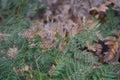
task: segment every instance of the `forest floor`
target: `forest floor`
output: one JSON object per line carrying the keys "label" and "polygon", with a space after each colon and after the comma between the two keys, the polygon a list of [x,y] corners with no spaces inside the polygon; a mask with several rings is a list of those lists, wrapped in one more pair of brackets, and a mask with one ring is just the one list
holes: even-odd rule
{"label": "forest floor", "polygon": [[89,0],[91,1],[83,0],[79,1],[79,0],[74,1],[70,0],[53,0],[51,1],[47,0],[48,5],[44,10],[44,6],[34,13],[27,13],[23,16],[10,16],[5,19],[3,13],[0,13],[0,70],[0,80],[6,80],[6,78],[9,80],[15,80],[15,78],[21,80],[119,80],[120,74],[120,67],[119,63],[120,57],[118,53],[119,49],[120,39],[120,12],[119,7],[120,1],[114,0]]}

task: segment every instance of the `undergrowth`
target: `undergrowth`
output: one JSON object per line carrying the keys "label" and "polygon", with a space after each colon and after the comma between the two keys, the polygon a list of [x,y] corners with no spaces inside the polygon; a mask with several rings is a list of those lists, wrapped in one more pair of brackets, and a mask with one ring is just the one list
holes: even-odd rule
{"label": "undergrowth", "polygon": [[[22,13],[18,14],[10,15],[9,17],[7,13],[7,17],[0,25],[0,32],[2,32],[7,35],[5,39],[0,39],[0,80],[117,80],[116,71],[120,66],[120,65],[115,65],[101,64],[97,61],[97,57],[95,56],[91,53],[85,50],[81,50],[81,48],[84,48],[87,42],[91,43],[98,40],[97,36],[95,35],[95,31],[97,31],[97,28],[91,29],[92,30],[87,29],[77,34],[72,38],[64,39],[67,40],[67,44],[62,53],[59,49],[59,46],[61,42],[63,42],[59,35],[56,35],[58,39],[58,42],[54,43],[56,44],[48,50],[44,50],[40,45],[42,40],[40,36],[36,35],[36,37],[35,38],[31,40],[27,40],[19,36],[19,33],[29,27],[30,23],[30,19],[24,18],[23,15],[19,15]],[[110,15],[112,13],[110,13],[107,22],[106,22],[99,27],[101,31],[102,34],[108,33],[115,28],[112,26],[116,26],[116,21],[114,24],[114,17]],[[17,50],[17,54],[13,57],[8,56],[9,54],[8,50],[11,48],[15,48],[16,46]],[[36,45],[32,47],[29,46],[32,44]],[[113,22],[112,25],[108,23]],[[13,3],[14,5],[13,1],[11,4]],[[18,3],[17,8],[19,4]],[[11,0],[14,1],[16,0]]]}
{"label": "undergrowth", "polygon": [[112,31],[118,28],[118,24],[119,22],[117,17],[115,17],[115,15],[111,8],[109,8],[106,13],[107,13],[107,15],[106,20],[102,23],[98,29],[99,30],[100,30],[103,37],[106,37],[112,35]]}

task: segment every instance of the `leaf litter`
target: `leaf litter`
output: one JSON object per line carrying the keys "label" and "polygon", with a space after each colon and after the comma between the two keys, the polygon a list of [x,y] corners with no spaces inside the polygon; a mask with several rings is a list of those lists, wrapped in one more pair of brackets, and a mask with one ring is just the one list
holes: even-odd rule
{"label": "leaf litter", "polygon": [[[113,7],[115,11],[115,6],[117,6],[117,5],[116,0],[88,0],[90,1],[86,0],[53,0],[51,1],[47,0],[48,6],[48,7],[44,14],[42,15],[43,17],[42,19],[40,18],[33,20],[32,24],[29,29],[28,29],[23,32],[19,33],[19,35],[29,40],[34,38],[37,34],[38,35],[42,38],[42,43],[39,45],[43,48],[47,48],[48,49],[54,45],[58,40],[55,36],[58,33],[62,38],[63,39],[66,37],[70,37],[70,38],[74,37],[74,35],[84,30],[84,26],[87,25],[89,26],[89,30],[90,29],[94,28],[94,26],[99,24],[99,22],[96,22],[91,19],[90,15],[92,15],[99,19],[103,20],[106,16],[106,10],[107,10],[109,5],[114,4],[116,4]],[[90,44],[86,45],[89,51],[95,52],[95,55],[97,55],[102,63],[106,63],[113,64],[111,63],[115,61],[115,55],[117,54],[118,48],[118,38],[112,37],[113,36],[107,37],[105,40],[102,36],[99,31],[96,31],[96,36],[101,40],[103,44],[102,45],[100,41],[96,42],[91,45]],[[60,51],[63,51],[66,44],[66,42],[63,42],[60,46]],[[107,51],[104,52],[104,47],[105,49],[107,45]],[[117,8],[116,10],[118,10]],[[38,14],[40,14],[39,12]]]}

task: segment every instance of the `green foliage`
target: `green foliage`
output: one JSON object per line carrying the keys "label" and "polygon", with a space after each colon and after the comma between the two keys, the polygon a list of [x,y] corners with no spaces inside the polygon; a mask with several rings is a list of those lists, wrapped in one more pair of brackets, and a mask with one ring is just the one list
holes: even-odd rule
{"label": "green foliage", "polygon": [[49,80],[49,76],[48,78],[47,74],[41,73],[37,71],[33,71],[33,79],[31,80]]}
{"label": "green foliage", "polygon": [[99,30],[100,30],[103,36],[104,37],[108,36],[112,34],[111,32],[116,29],[118,28],[118,26],[119,22],[117,17],[115,17],[114,13],[111,8],[107,11],[107,17],[105,22],[103,23],[102,24],[98,29]]}
{"label": "green foliage", "polygon": [[75,36],[71,41],[71,44],[75,44],[76,46],[80,48],[81,47],[85,47],[87,42],[90,44],[94,43],[93,42],[93,41],[97,41],[98,39],[98,38],[95,33],[97,29],[95,26],[94,29],[90,30],[92,29],[87,29],[86,27],[85,31],[82,31],[76,35]]}
{"label": "green foliage", "polygon": [[[90,30],[88,29],[84,29],[86,30],[77,34],[71,39],[66,39],[68,43],[62,53],[59,50],[60,41],[61,42],[63,41],[57,33],[56,37],[59,37],[58,43],[57,41],[56,44],[48,50],[43,52],[43,50],[40,46],[40,44],[42,40],[37,34],[35,38],[31,40],[27,40],[19,36],[18,33],[17,33],[13,31],[10,32],[12,36],[9,36],[7,41],[1,40],[0,39],[1,43],[0,50],[4,50],[0,55],[0,80],[26,80],[28,76],[28,79],[31,80],[46,80],[50,79],[55,80],[102,80],[117,80],[116,74],[116,71],[111,69],[115,69],[114,66],[108,65],[101,65],[97,62],[97,58],[91,53],[84,50],[81,50],[81,48],[85,47],[87,41],[91,41],[89,42],[91,43],[96,40],[97,40],[97,38],[94,34],[95,30],[96,32],[95,28]],[[14,46],[19,47],[18,48],[18,52],[15,57],[11,58],[12,57],[8,57],[8,49]],[[25,71],[21,71],[16,73],[13,69],[14,68],[21,69],[25,67],[27,65],[29,66],[29,70],[24,72]],[[31,47],[30,46],[31,44],[35,44],[35,46]],[[100,66],[98,68],[97,65],[98,65]],[[18,28],[15,29],[18,31],[20,31],[16,29]],[[32,77],[29,76],[33,75],[32,76]]]}
{"label": "green foliage", "polygon": [[1,14],[4,14],[6,16],[12,15],[12,16],[16,15],[20,15],[24,16],[25,14],[34,12],[40,9],[42,9],[46,7],[46,5],[45,4],[41,4],[39,0],[9,0],[1,1],[3,0],[0,1],[1,5],[0,3],[0,8]]}
{"label": "green foliage", "polygon": [[[117,80],[116,73],[116,69],[120,66],[118,65],[100,65],[97,61],[97,57],[95,56],[91,53],[85,50],[82,50],[86,45],[87,42],[92,43],[92,42],[97,40],[95,33],[97,29],[98,28],[91,29],[87,29],[87,28],[83,31],[77,34],[71,39],[67,38],[63,40],[58,33],[56,36],[58,38],[58,42],[56,42],[54,46],[47,50],[42,49],[40,46],[42,40],[40,36],[36,35],[35,39],[27,40],[25,39],[20,36],[19,37],[19,32],[21,32],[25,30],[25,29],[29,27],[31,21],[30,20],[23,17],[23,15],[30,9],[22,9],[24,8],[28,8],[28,3],[34,3],[30,0],[28,2],[24,2],[27,0],[9,0],[8,3],[9,3],[6,8],[8,9],[6,10],[3,9],[5,8],[1,8],[0,11],[6,15],[4,20],[0,25],[0,32],[2,32],[11,36],[7,36],[5,40],[4,39],[0,39],[0,80]],[[8,54],[8,50],[13,47],[17,47],[19,49],[18,50],[17,54],[13,57],[9,57]],[[67,44],[64,49],[63,52],[59,51],[59,46],[62,41],[67,40]],[[30,68],[26,71],[22,71],[22,69],[26,67],[27,64]],[[12,14],[8,11],[11,10],[13,14]],[[29,46],[34,43],[34,46]],[[15,72],[14,68],[15,69],[17,70]],[[116,25],[116,22],[115,24],[112,25]],[[17,8],[20,7],[20,9]],[[107,22],[106,25],[108,25]]]}

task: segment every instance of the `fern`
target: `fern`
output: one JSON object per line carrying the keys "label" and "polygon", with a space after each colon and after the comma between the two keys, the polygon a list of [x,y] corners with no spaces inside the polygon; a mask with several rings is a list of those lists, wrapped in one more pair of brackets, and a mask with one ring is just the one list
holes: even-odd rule
{"label": "fern", "polygon": [[[87,42],[91,44],[95,41],[99,40],[98,39],[95,33],[96,32],[98,28],[96,26],[92,29],[89,29],[88,26],[82,31],[74,36],[73,38],[68,38],[62,39],[59,34],[55,34],[58,39],[58,43],[57,41],[54,46],[52,46],[49,50],[45,50],[40,47],[41,41],[42,41],[41,37],[37,35],[34,39],[29,40],[25,39],[18,35],[18,33],[23,31],[28,28],[31,22],[30,19],[24,18],[24,16],[28,11],[29,13],[29,6],[28,8],[29,3],[33,3],[34,0],[30,0],[27,2],[23,2],[27,0],[9,0],[7,6],[7,11],[3,8],[0,9],[1,13],[5,13],[4,17],[5,17],[4,21],[0,23],[0,32],[11,35],[9,37],[8,35],[6,40],[2,39],[0,39],[0,80],[117,80],[116,72],[120,65],[113,65],[101,64],[97,61],[97,57],[95,56],[91,53],[84,49],[86,46]],[[14,46],[18,48],[18,50],[17,54],[13,57],[9,57],[8,54],[8,49],[14,47]],[[64,52],[59,51],[59,47],[60,43],[64,42],[65,40],[67,43],[63,51]],[[33,7],[35,7],[33,11],[40,9],[44,7],[39,6],[37,2],[39,0],[36,0],[34,4],[37,4]],[[99,26],[99,28],[102,32],[103,29],[106,34],[107,32],[108,27],[103,28],[104,23],[101,30]],[[116,27],[117,23],[115,21],[109,30],[110,31],[115,28],[113,27],[112,27],[114,24]],[[28,70],[24,71],[21,70],[27,65],[29,66]],[[30,44],[35,44],[35,46],[30,48]],[[109,26],[108,24],[112,21],[107,21],[109,22],[104,25]],[[114,17],[110,20],[114,21]],[[12,13],[8,11],[8,10],[12,11]],[[0,6],[1,8],[1,3]]]}
{"label": "fern", "polygon": [[118,27],[119,22],[117,17],[115,17],[115,15],[111,8],[107,11],[107,17],[105,22],[103,23],[102,24],[98,29],[99,31],[100,29],[101,33],[103,36],[104,37],[111,35],[113,34],[111,32],[116,29],[120,27]]}

